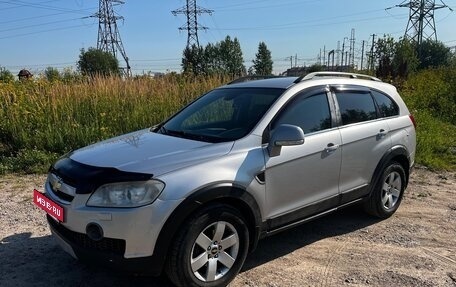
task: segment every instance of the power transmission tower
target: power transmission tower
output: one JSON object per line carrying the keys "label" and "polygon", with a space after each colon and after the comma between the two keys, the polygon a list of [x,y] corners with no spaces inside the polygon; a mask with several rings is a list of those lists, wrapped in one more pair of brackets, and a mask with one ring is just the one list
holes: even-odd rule
{"label": "power transmission tower", "polygon": [[121,16],[118,16],[115,12],[113,6],[117,5],[124,4],[124,2],[120,0],[99,0],[99,9],[97,13],[92,16],[99,19],[98,37],[97,44],[97,49],[110,53],[116,57],[117,57],[117,52],[119,52],[123,58],[127,66],[121,68],[126,76],[131,76],[131,69],[128,56],[126,54],[120,35],[117,25],[117,20],[121,20],[125,19]]}
{"label": "power transmission tower", "polygon": [[424,41],[429,40],[437,40],[437,35],[435,22],[434,15],[435,10],[445,8],[449,8],[450,11],[454,11],[442,1],[439,1],[442,3],[437,5],[435,0],[412,0],[410,1],[404,1],[395,7],[402,7],[409,8],[409,19],[405,33],[405,38],[410,39],[416,43],[420,46]]}
{"label": "power transmission tower", "polygon": [[187,19],[186,26],[179,27],[179,30],[187,30],[188,35],[187,42],[187,47],[191,47],[193,45],[199,47],[198,30],[206,30],[209,28],[199,25],[197,17],[202,14],[206,13],[212,15],[213,10],[208,9],[197,6],[196,0],[187,0],[185,6],[171,12],[175,16],[179,14],[185,14]]}

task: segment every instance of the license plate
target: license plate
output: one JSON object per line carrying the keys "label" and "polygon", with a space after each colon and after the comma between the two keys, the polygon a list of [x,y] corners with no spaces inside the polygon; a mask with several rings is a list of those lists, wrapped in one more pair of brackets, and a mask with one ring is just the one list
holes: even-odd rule
{"label": "license plate", "polygon": [[40,192],[35,189],[34,192],[34,204],[42,209],[48,214],[55,219],[61,222],[65,221],[64,220],[64,212],[63,208],[51,200],[49,199]]}

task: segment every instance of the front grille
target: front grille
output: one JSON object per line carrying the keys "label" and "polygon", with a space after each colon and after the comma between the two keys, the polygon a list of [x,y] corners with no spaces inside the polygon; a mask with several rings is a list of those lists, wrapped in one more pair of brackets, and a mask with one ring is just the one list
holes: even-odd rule
{"label": "front grille", "polygon": [[48,175],[47,184],[48,189],[63,203],[70,204],[74,198],[74,196],[76,192],[76,188],[70,185],[57,175],[53,173],[49,173]]}
{"label": "front grille", "polygon": [[72,231],[68,229],[54,220],[48,215],[47,216],[48,222],[54,230],[60,234],[63,238],[67,240],[71,243],[76,245],[84,249],[88,249],[102,252],[107,253],[111,253],[123,256],[125,252],[125,247],[126,245],[125,240],[105,238],[99,241],[95,241],[91,239],[85,234]]}
{"label": "front grille", "polygon": [[74,196],[71,196],[64,193],[58,190],[55,190],[51,187],[52,192],[60,199],[67,202],[71,202],[74,198]]}

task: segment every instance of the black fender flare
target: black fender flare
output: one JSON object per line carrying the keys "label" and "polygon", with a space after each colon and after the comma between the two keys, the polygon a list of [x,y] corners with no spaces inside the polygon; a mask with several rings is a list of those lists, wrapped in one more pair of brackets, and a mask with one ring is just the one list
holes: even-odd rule
{"label": "black fender flare", "polygon": [[410,157],[408,152],[406,148],[401,145],[397,145],[388,150],[383,156],[380,160],[373,174],[370,186],[370,189],[368,197],[371,195],[374,189],[378,182],[381,178],[382,172],[392,160],[398,161],[403,167],[406,174],[406,180],[405,187],[407,187],[409,179],[410,169],[411,168],[410,163]]}
{"label": "black fender flare", "polygon": [[193,193],[182,202],[172,213],[168,218],[161,230],[156,242],[153,256],[163,263],[160,269],[162,269],[166,259],[169,248],[180,226],[196,211],[207,204],[214,203],[224,203],[229,204],[238,209],[244,215],[245,219],[249,224],[250,238],[250,251],[254,250],[260,237],[262,219],[259,207],[254,197],[241,186],[231,183],[219,183],[219,184],[207,186]]}

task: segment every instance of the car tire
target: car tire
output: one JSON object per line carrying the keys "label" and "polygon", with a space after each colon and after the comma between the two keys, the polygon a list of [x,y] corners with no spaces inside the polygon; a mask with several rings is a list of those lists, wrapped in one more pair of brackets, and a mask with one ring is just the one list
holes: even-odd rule
{"label": "car tire", "polygon": [[170,280],[177,286],[203,286],[207,287],[224,286],[228,285],[239,272],[245,260],[249,247],[249,232],[245,221],[241,213],[233,207],[220,204],[216,204],[204,208],[194,215],[182,225],[175,238],[171,246],[166,263],[166,272]]}
{"label": "car tire", "polygon": [[398,162],[392,162],[384,169],[381,176],[377,182],[370,196],[364,205],[364,208],[367,213],[376,217],[384,219],[393,215],[400,205],[406,185],[406,176],[403,168]]}

